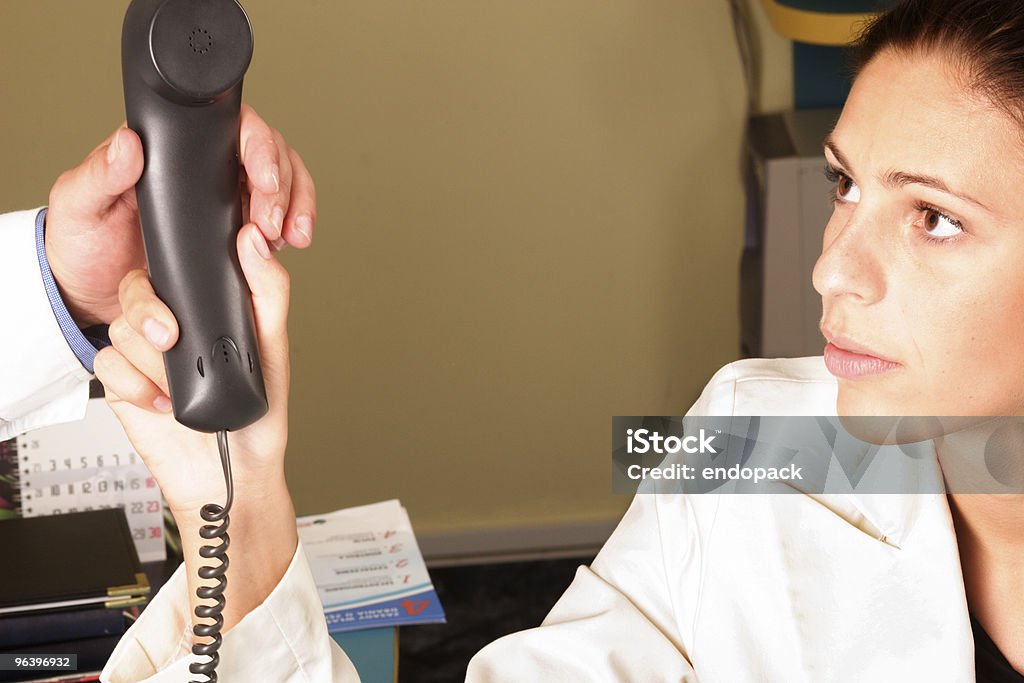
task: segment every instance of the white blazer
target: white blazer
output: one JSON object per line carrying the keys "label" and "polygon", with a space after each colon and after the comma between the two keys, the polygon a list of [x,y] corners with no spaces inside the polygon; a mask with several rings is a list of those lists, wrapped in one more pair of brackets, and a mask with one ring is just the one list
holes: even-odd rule
{"label": "white blazer", "polygon": [[[779,683],[823,682],[866,683],[921,681],[967,683],[974,682],[974,645],[954,530],[944,494],[897,495],[639,494],[591,567],[580,567],[572,584],[538,628],[506,636],[484,648],[469,664],[469,681],[605,681],[733,683],[756,681]],[[717,371],[688,415],[835,415],[837,384],[820,357],[737,361]]]}
{"label": "white blazer", "polygon": [[[967,683],[974,682],[974,646],[952,520],[945,495],[848,495],[697,494],[639,494],[590,568],[583,566],[540,627],[505,636],[484,648],[470,662],[466,681],[524,683],[547,681],[654,683],[672,681],[711,683],[894,682],[918,681]],[[34,245],[26,237],[35,213],[0,215],[0,288],[9,293],[8,320],[18,320],[21,337],[0,335],[0,439],[39,425],[84,415],[87,375],[63,340],[40,285],[33,279]],[[300,546],[285,576],[266,600],[225,635],[219,674],[226,681],[353,683],[359,679],[348,659],[328,636],[314,584]],[[836,383],[819,357],[797,359],[743,360],[717,371],[688,415],[835,415]],[[190,615],[186,578],[181,566],[122,639],[100,680],[179,683],[187,678]]]}

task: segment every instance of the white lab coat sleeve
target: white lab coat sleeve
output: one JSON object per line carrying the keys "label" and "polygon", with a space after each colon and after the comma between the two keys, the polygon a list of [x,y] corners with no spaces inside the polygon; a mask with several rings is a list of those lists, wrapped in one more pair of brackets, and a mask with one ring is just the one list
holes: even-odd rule
{"label": "white lab coat sleeve", "polygon": [[[265,601],[224,634],[218,673],[220,679],[227,681],[271,681],[275,683],[359,683],[359,676],[349,658],[329,635],[318,593],[300,542],[285,574]],[[179,683],[201,677],[188,674],[189,663],[206,660],[191,656],[191,619],[187,581],[182,564],[145,609],[139,619],[124,635],[101,673],[100,680],[105,683]]]}
{"label": "white lab coat sleeve", "polygon": [[[587,682],[696,682],[697,676],[690,657],[694,639],[692,624],[699,605],[702,543],[688,495],[639,493],[590,567],[580,566],[572,583],[538,628],[510,634],[486,646],[469,662],[467,683],[486,683],[530,681]],[[732,415],[737,373],[728,365],[717,371],[687,414]]]}
{"label": "white lab coat sleeve", "polygon": [[54,315],[42,280],[35,241],[35,221],[40,209],[0,214],[0,287],[4,300],[4,323],[0,335],[0,441],[38,427],[84,418],[88,398],[88,383],[91,377],[67,342]]}

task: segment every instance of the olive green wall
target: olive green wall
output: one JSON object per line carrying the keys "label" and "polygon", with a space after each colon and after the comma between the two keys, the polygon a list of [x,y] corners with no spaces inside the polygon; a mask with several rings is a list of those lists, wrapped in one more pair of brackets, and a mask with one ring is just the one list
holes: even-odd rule
{"label": "olive green wall", "polygon": [[[714,370],[738,354],[737,278],[744,212],[738,163],[746,97],[727,4],[718,0],[550,0],[415,2],[408,0],[244,0],[256,33],[256,54],[246,84],[247,100],[303,154],[318,184],[321,214],[312,249],[282,256],[293,275],[292,339],[294,374],[288,472],[300,515],[398,496],[408,508],[418,531],[436,532],[615,519],[629,501],[610,494],[610,416],[618,414],[671,414],[685,411]],[[0,0],[0,136],[3,152],[0,211],[41,205],[56,174],[76,163],[122,121],[118,42],[124,0]],[[761,82],[760,106],[785,99],[786,76]],[[782,43],[768,36],[777,57]]]}
{"label": "olive green wall", "polygon": [[754,106],[755,113],[775,112],[792,108],[794,99],[792,42],[775,33],[769,22],[762,0],[742,0],[742,6],[746,12],[750,24],[754,56],[756,65],[755,70],[757,79]]}

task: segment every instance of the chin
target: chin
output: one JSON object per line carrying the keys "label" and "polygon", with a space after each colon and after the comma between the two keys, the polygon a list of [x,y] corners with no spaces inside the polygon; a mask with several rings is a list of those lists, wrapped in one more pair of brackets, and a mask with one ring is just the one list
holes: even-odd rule
{"label": "chin", "polygon": [[900,401],[886,395],[877,385],[869,387],[860,382],[840,379],[836,409],[839,416],[859,416],[896,417],[916,414],[912,408],[912,402]]}
{"label": "chin", "polygon": [[850,382],[840,380],[837,402],[837,412],[844,427],[855,438],[869,443],[880,444],[911,443],[934,439],[966,429],[987,421],[986,413],[970,412],[965,405],[944,408],[932,402],[924,401],[924,397],[883,393],[877,385],[871,386],[851,386]]}
{"label": "chin", "polygon": [[[910,422],[901,418],[908,415],[916,415],[911,402],[901,401],[881,391],[877,383],[866,387],[864,383],[840,379],[836,411],[844,428],[854,437],[864,442],[876,444],[887,444],[921,440],[917,438],[911,438],[908,428],[916,435],[921,432],[920,425],[911,427]],[[934,431],[934,425],[930,425],[928,431]]]}

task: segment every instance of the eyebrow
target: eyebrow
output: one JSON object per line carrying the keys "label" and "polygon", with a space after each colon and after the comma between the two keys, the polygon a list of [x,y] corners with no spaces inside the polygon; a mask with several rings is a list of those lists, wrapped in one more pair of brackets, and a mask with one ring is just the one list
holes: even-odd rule
{"label": "eyebrow", "polygon": [[[889,170],[882,179],[884,185],[893,189],[901,188],[910,184],[923,185],[950,195],[972,204],[986,211],[992,212],[985,204],[967,195],[953,191],[943,180],[933,176],[909,173],[893,170]],[[853,174],[852,167],[836,144],[832,134],[828,134],[823,143],[824,147],[830,150],[842,166]]]}

